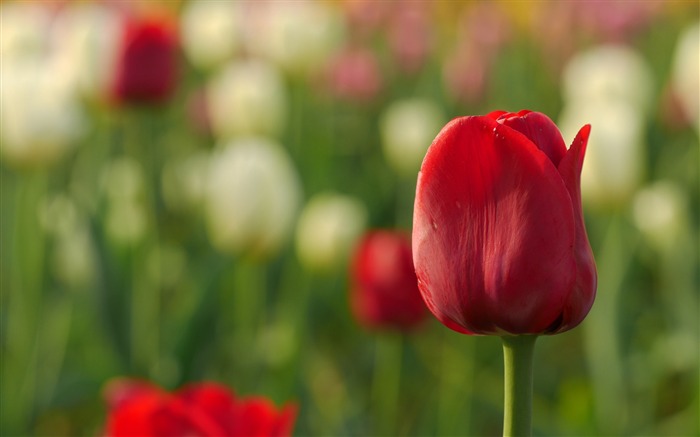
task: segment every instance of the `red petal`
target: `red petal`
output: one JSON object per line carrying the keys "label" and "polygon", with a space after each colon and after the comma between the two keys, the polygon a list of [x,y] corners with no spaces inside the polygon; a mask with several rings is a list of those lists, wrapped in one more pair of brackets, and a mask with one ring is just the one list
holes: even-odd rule
{"label": "red petal", "polygon": [[148,393],[131,402],[124,404],[120,407],[110,411],[106,424],[105,435],[107,437],[147,436],[152,434],[151,418],[154,412],[161,406],[164,401],[162,395],[155,393]]}
{"label": "red petal", "polygon": [[544,332],[561,314],[564,299],[573,283],[576,268],[572,252],[575,234],[574,216],[570,197],[555,167],[525,136],[501,125],[490,117],[465,117],[451,121],[441,132],[430,147],[419,175],[414,213],[413,246],[414,262],[424,298],[439,319],[448,320],[473,333],[490,334],[506,332],[517,334]]}
{"label": "red petal", "polygon": [[585,125],[578,133],[566,155],[559,165],[558,169],[572,200],[576,225],[576,233],[574,251],[577,268],[575,285],[566,300],[563,313],[563,324],[554,332],[562,332],[577,326],[585,317],[593,304],[597,283],[597,276],[595,263],[586,232],[581,203],[580,184],[580,179],[585,153],[590,132],[590,125]]}
{"label": "red petal", "polygon": [[276,408],[268,399],[261,397],[253,397],[239,403],[236,408],[235,415],[236,429],[234,435],[239,436],[261,437],[284,436],[290,435],[294,417],[295,410],[286,409],[282,412],[277,412]]}
{"label": "red petal", "polygon": [[177,396],[187,407],[200,412],[214,422],[224,431],[223,435],[233,435],[234,424],[232,414],[235,404],[235,399],[231,392],[226,388],[213,383],[200,383],[190,385],[185,387],[178,392]]}
{"label": "red petal", "polygon": [[558,128],[551,119],[542,113],[526,111],[522,111],[517,114],[511,114],[503,115],[497,120],[501,123],[523,134],[539,148],[543,152],[547,155],[554,165],[557,166],[565,155],[567,151],[565,143]]}

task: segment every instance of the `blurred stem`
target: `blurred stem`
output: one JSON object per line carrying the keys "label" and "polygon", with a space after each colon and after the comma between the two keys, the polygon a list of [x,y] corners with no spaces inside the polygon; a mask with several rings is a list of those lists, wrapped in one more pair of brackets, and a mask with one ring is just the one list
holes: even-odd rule
{"label": "blurred stem", "polygon": [[534,347],[537,336],[533,335],[523,335],[519,336],[502,336],[504,356],[504,416],[503,437],[510,437],[515,436],[522,437],[531,437],[533,377],[532,367]]}
{"label": "blurred stem", "polygon": [[230,333],[232,339],[233,349],[227,358],[233,359],[234,364],[231,370],[235,373],[225,375],[228,379],[239,382],[240,389],[245,390],[243,385],[254,383],[254,371],[259,369],[258,365],[260,350],[258,342],[262,316],[263,305],[267,292],[267,276],[266,264],[252,260],[244,260],[238,259],[234,267],[234,286],[232,290],[221,290],[223,293],[233,293],[233,329]]}
{"label": "blurred stem", "polygon": [[[457,347],[453,346],[454,333],[449,330],[443,330],[442,355],[442,361],[440,370],[441,384],[439,392],[437,417],[438,423],[437,435],[453,435],[459,430],[464,433],[468,433],[471,428],[471,395],[464,392],[465,388],[471,392],[474,382],[474,350],[475,342],[473,337],[458,336],[460,353],[456,352]],[[455,424],[459,419],[459,425]],[[466,344],[466,348],[461,347]]]}
{"label": "blurred stem", "polygon": [[10,434],[29,434],[27,427],[32,411],[32,404],[37,392],[36,370],[39,365],[37,356],[38,350],[37,340],[41,332],[40,327],[45,257],[45,240],[44,233],[39,227],[37,216],[37,207],[40,200],[45,194],[48,184],[48,175],[41,171],[34,173],[29,172],[15,179],[13,232],[11,237],[13,258],[11,262],[11,289],[3,297],[3,317],[2,324],[6,328],[3,333],[4,346],[2,356],[2,389],[0,393],[0,400],[2,407],[2,425],[4,430]]}
{"label": "blurred stem", "polygon": [[399,396],[403,350],[403,339],[401,333],[383,333],[376,338],[375,351],[375,361],[372,390],[375,417],[380,418],[377,422],[377,435],[393,436],[398,434],[397,425],[398,402]]}
{"label": "blurred stem", "polygon": [[598,270],[598,290],[595,303],[586,320],[582,325],[586,355],[590,368],[595,397],[596,415],[600,433],[608,435],[620,435],[624,433],[625,423],[628,411],[622,359],[620,355],[619,336],[617,326],[618,306],[618,298],[621,291],[623,280],[633,258],[634,244],[624,239],[620,216],[613,216],[610,221],[604,239],[596,254]]}

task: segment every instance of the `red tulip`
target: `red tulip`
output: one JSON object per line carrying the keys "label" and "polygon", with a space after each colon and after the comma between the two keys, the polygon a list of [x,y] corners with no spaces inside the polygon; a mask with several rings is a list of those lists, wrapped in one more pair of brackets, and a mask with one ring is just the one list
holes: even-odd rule
{"label": "red tulip", "polygon": [[278,411],[270,401],[261,397],[238,399],[225,387],[212,383],[199,383],[186,386],[174,393],[169,393],[147,382],[128,380],[116,380],[109,384],[106,391],[107,402],[110,408],[104,437],[138,436],[143,437],[168,436],[216,437],[247,436],[266,437],[291,435],[297,408],[291,404]]}
{"label": "red tulip", "polygon": [[352,284],[351,295],[351,305],[354,315],[361,324],[371,328],[396,328],[404,330],[415,326],[423,320],[427,313],[419,292],[411,254],[411,244],[409,238],[402,233],[387,231],[373,231],[364,236],[355,253],[351,269]]}
{"label": "red tulip", "polygon": [[116,101],[127,103],[161,103],[167,100],[173,93],[177,84],[177,40],[174,26],[169,20],[160,17],[138,18],[130,17],[126,24],[118,56],[116,69],[112,84],[111,92]]}
{"label": "red tulip", "polygon": [[584,226],[580,196],[580,177],[590,126],[583,126],[568,151],[557,127],[546,115],[525,110],[516,114],[499,111],[488,115],[456,118],[442,129],[427,152],[418,179],[414,211],[413,256],[420,290],[428,307],[443,324],[461,333],[506,335],[560,333],[578,325],[587,314],[594,300],[597,279],[594,261]]}

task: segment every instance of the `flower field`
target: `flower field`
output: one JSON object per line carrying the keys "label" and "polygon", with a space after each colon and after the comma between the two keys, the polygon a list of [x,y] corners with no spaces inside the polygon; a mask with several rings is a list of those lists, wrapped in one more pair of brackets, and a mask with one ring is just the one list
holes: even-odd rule
{"label": "flower field", "polygon": [[[700,433],[700,10],[696,1],[617,0],[608,2],[292,0],[0,1],[0,435],[87,436],[151,435],[488,436],[502,434],[503,362],[500,342],[489,334],[541,334],[534,357],[533,435],[550,436],[691,436]],[[582,126],[591,125],[580,181],[584,220],[577,216],[575,170],[555,169],[567,150],[520,151],[434,155],[416,198],[419,169],[435,137],[454,118],[526,110],[545,114],[557,125],[568,149]],[[510,256],[522,261],[519,277],[535,289],[526,300],[487,302],[476,308],[445,284],[473,284],[482,260],[464,255],[464,224],[458,220],[430,234],[430,218],[458,214],[465,196],[496,194],[478,185],[481,177],[504,169],[526,205],[494,213],[499,227],[469,240],[487,241],[486,257]],[[524,131],[512,113],[477,118],[521,146],[539,134]],[[545,163],[558,184],[528,198],[526,185]],[[548,288],[580,284],[587,303],[572,303]],[[572,246],[586,252],[586,233],[594,259],[563,259]],[[512,247],[523,222],[533,223],[527,245]],[[485,278],[508,278],[509,268],[500,265]],[[458,135],[482,138],[473,125]],[[445,256],[439,245],[461,247]],[[546,300],[546,312],[531,309]]]}

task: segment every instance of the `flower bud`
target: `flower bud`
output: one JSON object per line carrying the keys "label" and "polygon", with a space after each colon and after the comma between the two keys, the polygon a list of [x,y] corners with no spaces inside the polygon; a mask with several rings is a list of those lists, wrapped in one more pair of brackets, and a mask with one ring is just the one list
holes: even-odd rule
{"label": "flower bud", "polygon": [[95,99],[104,97],[104,92],[109,86],[115,72],[120,41],[123,37],[124,27],[123,17],[113,9],[103,4],[95,3],[71,3],[66,5],[56,17],[52,27],[52,37],[56,45],[56,53],[62,74],[65,74],[81,94],[87,97]]}
{"label": "flower bud", "polygon": [[444,123],[446,118],[439,106],[429,100],[417,99],[408,99],[395,102],[389,106],[381,116],[380,121],[380,132],[384,154],[387,160],[396,171],[403,175],[415,175],[419,169],[427,148]]}
{"label": "flower bud", "polygon": [[487,115],[456,118],[446,125],[429,148],[418,177],[413,222],[413,257],[419,288],[429,309],[447,327],[462,333],[493,335],[552,334],[569,330],[581,323],[593,304],[597,281],[596,268],[583,221],[579,182],[590,126],[583,126],[568,149],[556,125],[544,114],[528,111],[513,113],[497,111]]}
{"label": "flower bud", "polygon": [[307,75],[319,69],[331,53],[337,48],[343,37],[344,29],[342,17],[332,5],[316,1],[301,0],[292,2],[260,2],[255,5],[256,9],[247,29],[247,46],[251,53],[275,63],[288,72],[294,75]]}
{"label": "flower bud", "polygon": [[119,46],[116,67],[110,90],[112,96],[118,103],[133,104],[154,104],[165,103],[174,93],[178,82],[177,61],[178,44],[175,28],[169,17],[158,16],[146,17],[129,16],[127,20],[122,39]]}
{"label": "flower bud", "polygon": [[602,45],[579,54],[568,62],[563,75],[563,96],[566,104],[579,105],[592,102],[622,102],[629,105],[642,113],[646,112],[651,107],[653,88],[652,73],[646,61],[635,51],[624,46],[610,45]]}
{"label": "flower bud", "polygon": [[411,253],[411,243],[409,238],[400,232],[388,231],[372,231],[365,235],[357,246],[352,262],[350,275],[352,283],[350,293],[351,309],[359,323],[370,328],[393,328],[405,330],[416,326],[426,318],[427,312],[419,291]]}
{"label": "flower bud", "polygon": [[634,223],[653,246],[662,249],[672,249],[677,246],[678,239],[686,230],[688,215],[688,201],[686,193],[675,183],[668,181],[658,181],[641,189],[635,196],[632,209]]}
{"label": "flower bud", "polygon": [[2,144],[0,151],[2,158],[13,165],[22,167],[48,165],[56,161],[76,146],[77,142],[84,134],[87,128],[87,121],[83,110],[72,88],[66,82],[64,77],[54,74],[47,59],[38,58],[34,59],[15,60],[3,58],[3,64],[0,68],[3,83],[0,89],[0,137]]}
{"label": "flower bud", "polygon": [[700,133],[700,92],[700,23],[696,23],[693,27],[688,28],[682,33],[676,46],[673,63],[671,80],[673,89],[680,102],[688,122],[695,126],[696,130]]}
{"label": "flower bud", "polygon": [[272,65],[259,60],[231,62],[222,68],[209,82],[206,94],[206,100],[213,132],[222,140],[241,135],[254,135],[277,136],[282,132],[287,114],[287,99],[285,85],[279,71]]}
{"label": "flower bud", "polygon": [[243,11],[242,3],[221,1],[195,0],[187,3],[182,11],[181,22],[183,48],[190,61],[196,66],[203,69],[211,69],[232,58],[242,43],[242,15]]}
{"label": "flower bud", "polygon": [[578,105],[568,105],[560,115],[559,124],[563,135],[568,138],[574,137],[577,128],[586,122],[596,127],[591,132],[587,152],[587,164],[581,175],[581,191],[585,204],[598,208],[615,208],[628,202],[641,182],[645,168],[644,120],[636,109],[624,103],[590,101],[590,103]]}
{"label": "flower bud", "polygon": [[356,241],[364,229],[367,216],[367,211],[363,204],[351,197],[332,193],[323,193],[313,197],[304,208],[299,218],[296,230],[296,243],[297,255],[301,263],[310,270],[327,271],[345,263]]}
{"label": "flower bud", "polygon": [[301,195],[300,181],[293,163],[282,147],[270,140],[259,138],[248,138],[230,141],[213,153],[210,163],[205,198],[205,216],[210,238],[214,246],[225,252],[244,253],[259,257],[263,257],[274,254],[287,239],[292,229]]}

